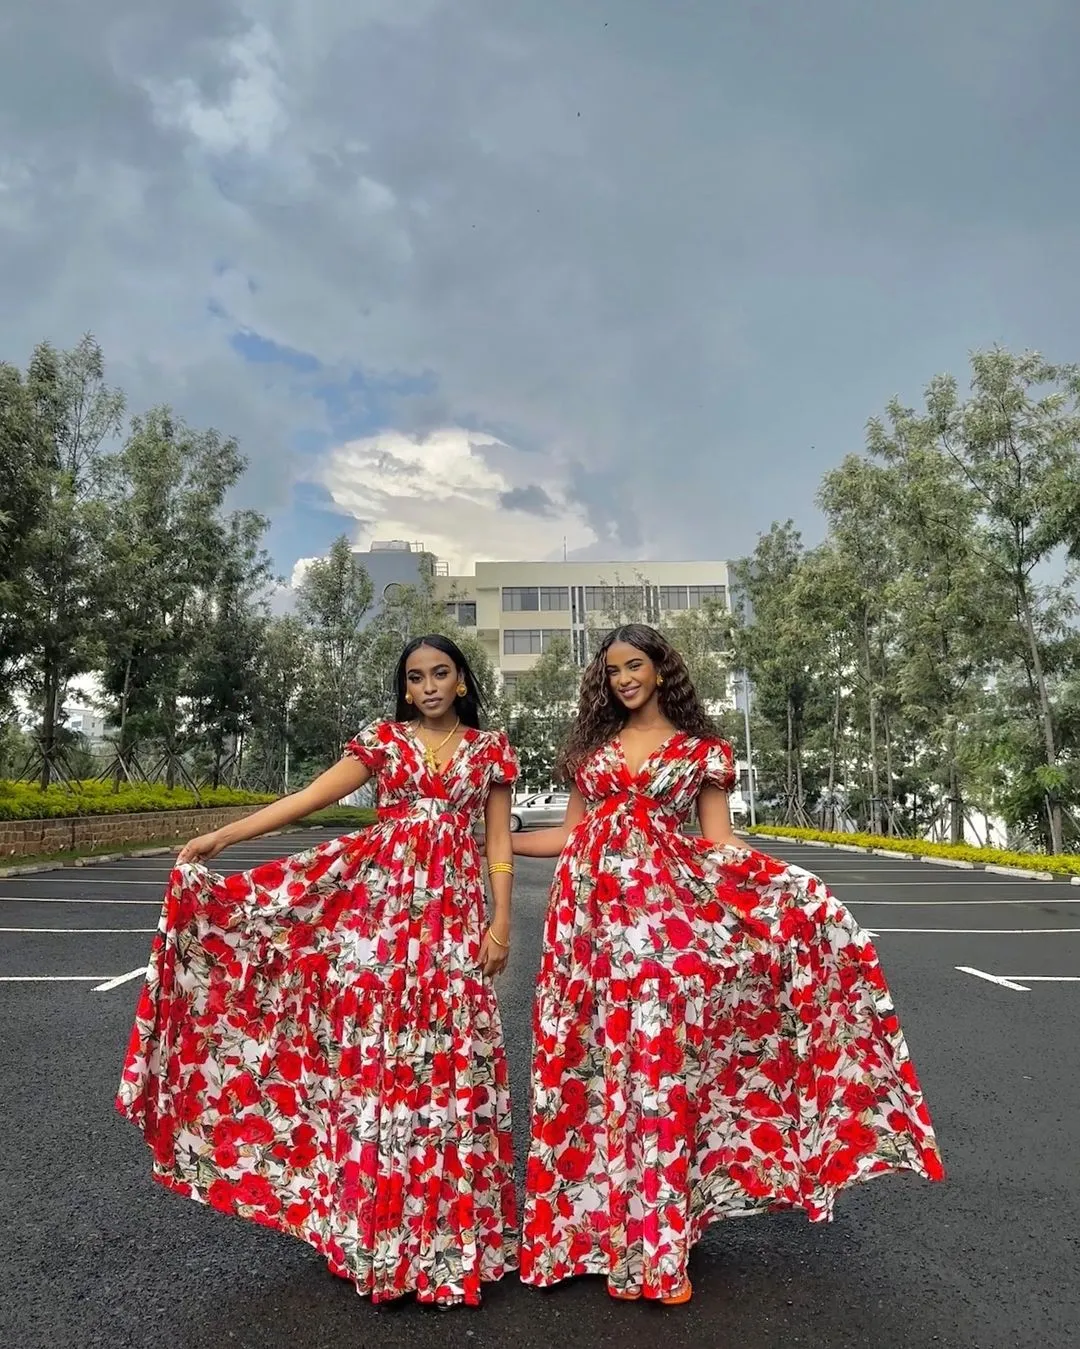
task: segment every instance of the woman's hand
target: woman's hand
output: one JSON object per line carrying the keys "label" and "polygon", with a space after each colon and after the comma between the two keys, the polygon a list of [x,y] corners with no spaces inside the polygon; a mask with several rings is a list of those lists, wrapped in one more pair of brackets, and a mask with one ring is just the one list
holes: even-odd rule
{"label": "woman's hand", "polygon": [[509,954],[510,935],[508,926],[495,922],[487,929],[480,950],[479,961],[484,977],[492,977],[502,971],[506,966]]}
{"label": "woman's hand", "polygon": [[223,849],[225,844],[218,830],[192,839],[181,848],[177,856],[177,864],[188,863],[203,863],[218,855]]}

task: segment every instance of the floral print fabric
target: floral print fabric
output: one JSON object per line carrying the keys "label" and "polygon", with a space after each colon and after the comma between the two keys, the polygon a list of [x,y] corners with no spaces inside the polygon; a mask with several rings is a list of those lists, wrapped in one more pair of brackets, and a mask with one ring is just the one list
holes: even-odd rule
{"label": "floral print fabric", "polygon": [[166,1186],[219,1209],[298,1236],[324,1254],[331,1268],[378,1302],[415,1291],[422,1301],[478,1303],[481,1284],[518,1266],[508,1075],[496,998],[477,966],[486,908],[473,826],[493,784],[511,784],[518,772],[513,752],[503,734],[468,730],[442,773],[429,773],[415,740],[403,726],[383,722],[346,748],[377,776],[379,823],[368,829],[244,873],[224,876],[187,864],[172,871],[116,1105],[142,1131],[153,1152],[153,1175]]}
{"label": "floral print fabric", "polygon": [[521,1260],[522,1279],[541,1286],[578,1274],[606,1274],[615,1288],[665,1298],[682,1288],[690,1246],[717,1220],[780,1208],[802,1208],[813,1221],[830,1220],[837,1191],[873,1176],[904,1169],[938,1180],[943,1172],[929,1117],[873,945],[818,877],[754,851],[719,847],[681,832],[705,783],[729,790],[734,778],[732,753],[725,743],[676,734],[633,775],[617,742],[600,749],[583,764],[576,780],[588,810],[563,851],[552,887],[534,1021],[533,1107]]}

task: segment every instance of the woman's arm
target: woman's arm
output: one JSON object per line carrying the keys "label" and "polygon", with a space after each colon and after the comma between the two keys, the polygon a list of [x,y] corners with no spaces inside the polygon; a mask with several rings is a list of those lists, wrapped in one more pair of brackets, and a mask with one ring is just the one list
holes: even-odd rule
{"label": "woman's arm", "polygon": [[745,847],[733,831],[728,804],[728,793],[715,786],[705,785],[699,795],[697,805],[699,821],[703,838],[707,841],[718,845],[741,848]]}
{"label": "woman's arm", "polygon": [[498,870],[491,874],[490,867],[512,865],[513,856],[510,825],[511,792],[508,786],[498,785],[491,788],[485,808],[485,850],[493,908],[491,921],[482,943],[480,953],[480,963],[485,975],[497,974],[504,966],[508,957],[511,938],[511,905],[513,881],[512,871]]}
{"label": "woman's arm", "polygon": [[563,823],[558,826],[524,834],[520,833],[510,835],[514,855],[540,858],[558,857],[566,844],[570,835],[585,815],[585,804],[578,790],[575,786],[571,791]]}
{"label": "woman's arm", "polygon": [[179,853],[178,861],[202,860],[215,856],[225,848],[286,827],[327,806],[337,802],[365,784],[371,777],[370,770],[353,757],[346,756],[300,791],[284,797],[256,812],[188,843]]}

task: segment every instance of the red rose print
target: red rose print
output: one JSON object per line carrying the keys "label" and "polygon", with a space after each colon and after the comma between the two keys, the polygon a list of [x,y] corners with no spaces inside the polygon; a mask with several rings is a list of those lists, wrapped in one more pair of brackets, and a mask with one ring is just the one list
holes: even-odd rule
{"label": "red rose print", "polygon": [[785,1144],[785,1137],[776,1126],[768,1122],[763,1122],[755,1126],[750,1133],[750,1138],[754,1145],[760,1152],[772,1155],[778,1154],[784,1150]]}
{"label": "red rose print", "polygon": [[580,1181],[587,1175],[589,1167],[589,1157],[585,1150],[571,1146],[564,1149],[557,1159],[557,1166],[560,1174],[569,1181]]}
{"label": "red rose print", "polygon": [[240,1141],[249,1144],[264,1144],[272,1142],[275,1136],[274,1128],[266,1118],[260,1115],[251,1114],[243,1117],[238,1121],[238,1137]]}

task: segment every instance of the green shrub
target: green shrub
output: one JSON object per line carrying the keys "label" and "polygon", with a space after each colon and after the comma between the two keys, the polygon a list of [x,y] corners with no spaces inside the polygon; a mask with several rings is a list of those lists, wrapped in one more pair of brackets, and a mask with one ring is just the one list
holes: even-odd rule
{"label": "green shrub", "polygon": [[0,820],[22,820],[79,816],[146,813],[201,808],[264,804],[276,799],[270,795],[220,788],[201,791],[198,796],[186,788],[169,789],[159,784],[126,785],[114,792],[112,783],[89,780],[79,784],[77,790],[62,784],[55,784],[43,791],[38,786],[22,782],[0,781]]}
{"label": "green shrub", "polygon": [[838,833],[778,825],[753,827],[745,831],[751,834],[771,834],[802,841],[836,843],[908,853],[918,857],[938,857],[983,865],[992,864],[1046,872],[1064,876],[1080,875],[1080,856],[1063,854],[1019,853],[1001,849],[947,844],[915,839],[892,838],[860,833]]}

